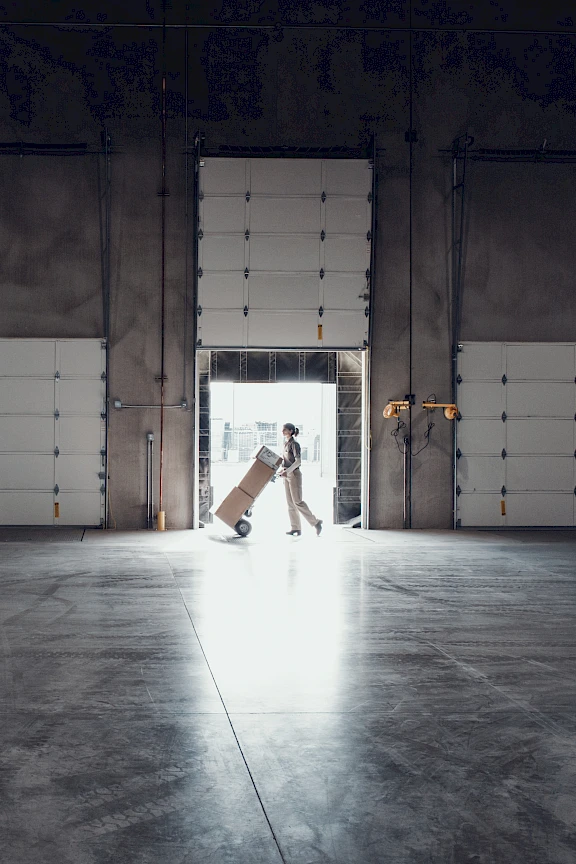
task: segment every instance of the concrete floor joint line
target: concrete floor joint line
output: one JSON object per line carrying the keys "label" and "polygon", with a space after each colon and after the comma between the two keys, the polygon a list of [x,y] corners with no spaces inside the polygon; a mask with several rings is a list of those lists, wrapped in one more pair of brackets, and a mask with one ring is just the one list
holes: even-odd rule
{"label": "concrete floor joint line", "polygon": [[284,855],[256,784],[255,780],[244,753],[230,715],[208,659],[192,617],[181,590],[167,554],[164,554],[169,568],[180,596],[196,638],[221,702],[238,748],[256,795],[262,811],[268,825],[281,860],[284,864],[288,864],[287,860]]}

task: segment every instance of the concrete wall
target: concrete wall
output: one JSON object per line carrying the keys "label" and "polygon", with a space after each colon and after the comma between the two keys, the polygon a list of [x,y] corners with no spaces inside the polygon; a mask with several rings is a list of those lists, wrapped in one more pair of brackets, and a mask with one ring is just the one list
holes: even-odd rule
{"label": "concrete wall", "polygon": [[[373,528],[402,525],[402,460],[381,412],[388,399],[413,391],[418,402],[434,392],[441,401],[450,397],[450,160],[438,152],[467,129],[479,147],[533,147],[573,148],[576,105],[576,39],[570,4],[455,3],[402,2],[351,4],[239,4],[223,0],[208,6],[173,3],[168,22],[207,25],[202,29],[167,31],[168,108],[167,291],[167,402],[192,401],[192,326],[189,234],[186,230],[185,115],[190,133],[203,128],[208,144],[359,145],[377,134],[379,184],[373,348],[371,518]],[[118,22],[158,25],[160,11],[141,1],[102,11],[102,5],[27,4],[27,20],[62,22],[62,27],[7,25],[0,34],[0,140],[54,143],[85,142],[97,152],[105,125],[113,138],[110,396],[131,403],[156,404],[159,400],[160,348],[160,82],[162,30],[93,26]],[[573,183],[576,166],[472,163],[469,171],[462,339],[573,340],[576,311],[573,286],[575,248],[570,235],[576,208]],[[2,258],[0,336],[103,336],[101,246],[102,156],[0,156]],[[159,433],[159,411],[152,409],[112,411],[110,421],[110,483],[112,515],[117,527],[132,528],[145,525],[145,432]],[[429,447],[413,460],[413,527],[450,527],[452,523],[451,424],[438,416]],[[191,525],[193,411],[167,411],[165,505],[170,527]],[[424,411],[412,411],[413,449],[420,447],[425,429]],[[404,136],[410,126],[418,133],[411,153]],[[555,34],[510,32],[546,27]],[[236,23],[271,29],[228,29]],[[307,22],[327,25],[320,29],[306,29]]]}

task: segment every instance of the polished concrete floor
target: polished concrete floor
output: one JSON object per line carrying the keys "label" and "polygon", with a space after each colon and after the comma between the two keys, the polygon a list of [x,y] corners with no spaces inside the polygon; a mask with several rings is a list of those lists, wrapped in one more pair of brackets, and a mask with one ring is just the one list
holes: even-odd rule
{"label": "polished concrete floor", "polygon": [[576,857],[576,535],[559,533],[499,534],[367,532],[329,528],[320,539],[307,531],[300,539],[267,532],[240,541],[211,531],[137,534],[69,532],[65,542],[32,534],[0,534],[0,645],[0,858],[3,864],[439,864],[574,864]]}

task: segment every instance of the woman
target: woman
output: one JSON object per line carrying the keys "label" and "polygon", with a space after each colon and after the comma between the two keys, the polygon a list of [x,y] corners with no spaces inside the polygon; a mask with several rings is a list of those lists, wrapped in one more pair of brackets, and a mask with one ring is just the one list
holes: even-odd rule
{"label": "woman", "polygon": [[300,469],[301,459],[301,449],[296,439],[299,433],[299,429],[290,423],[286,423],[281,431],[284,437],[283,464],[279,476],[283,477],[290,521],[291,529],[287,534],[293,536],[301,536],[301,514],[314,527],[318,536],[322,533],[322,521],[312,514],[308,506],[302,499],[302,477]]}

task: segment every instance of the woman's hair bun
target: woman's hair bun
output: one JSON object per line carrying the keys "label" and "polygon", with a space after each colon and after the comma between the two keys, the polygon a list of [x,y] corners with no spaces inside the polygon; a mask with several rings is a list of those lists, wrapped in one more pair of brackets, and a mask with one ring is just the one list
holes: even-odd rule
{"label": "woman's hair bun", "polygon": [[296,438],[299,435],[299,431],[298,427],[295,427],[294,429],[294,433],[293,433]]}

